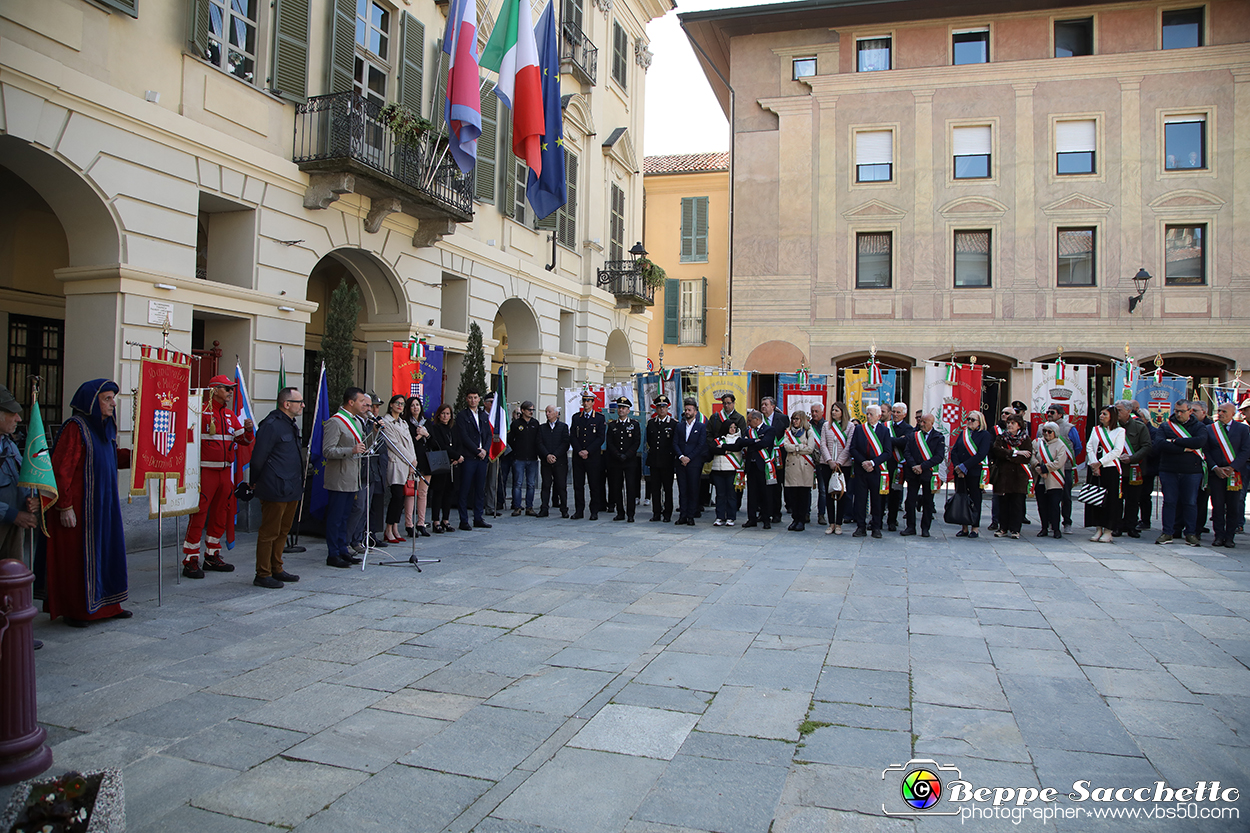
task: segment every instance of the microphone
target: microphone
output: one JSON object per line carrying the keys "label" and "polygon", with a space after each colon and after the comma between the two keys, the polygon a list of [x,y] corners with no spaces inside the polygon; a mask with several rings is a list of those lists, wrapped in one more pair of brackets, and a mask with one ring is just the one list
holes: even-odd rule
{"label": "microphone", "polygon": [[368,413],[363,416],[368,420],[375,423],[380,424],[382,421],[381,417],[371,413]]}

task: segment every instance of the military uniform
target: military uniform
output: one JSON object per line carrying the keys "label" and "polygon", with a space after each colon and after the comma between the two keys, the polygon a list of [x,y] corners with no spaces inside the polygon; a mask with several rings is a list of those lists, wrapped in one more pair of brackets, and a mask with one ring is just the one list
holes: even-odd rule
{"label": "military uniform", "polygon": [[[590,496],[589,503],[590,519],[597,520],[597,514],[606,504],[602,455],[602,448],[606,433],[605,419],[602,414],[583,410],[572,417],[570,439],[572,451],[575,506],[574,520],[582,518],[586,507],[585,490],[588,481]],[[593,400],[594,396],[583,399],[583,404]],[[581,457],[580,451],[587,451],[586,459]]]}
{"label": "military uniform", "polygon": [[[607,474],[611,500],[618,510],[614,520],[627,520],[633,523],[640,490],[640,462],[638,454],[641,441],[641,429],[639,423],[626,415],[607,425]],[[614,402],[615,406],[627,408],[632,407],[632,402],[626,397],[620,397]]]}
{"label": "military uniform", "polygon": [[[673,487],[675,471],[675,459],[673,449],[673,437],[679,422],[670,415],[662,419],[655,417],[648,420],[646,428],[647,452],[647,463],[649,470],[649,481],[653,512],[652,521],[671,521],[673,506]],[[659,395],[653,401],[654,406],[669,405],[669,399],[663,395]]]}

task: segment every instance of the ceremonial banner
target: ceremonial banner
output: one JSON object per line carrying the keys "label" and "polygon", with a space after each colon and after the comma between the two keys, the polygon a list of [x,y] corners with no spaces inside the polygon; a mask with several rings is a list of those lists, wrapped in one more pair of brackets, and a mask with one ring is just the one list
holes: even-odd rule
{"label": "ceremonial banner", "polygon": [[136,408],[131,494],[146,493],[148,479],[174,479],[179,490],[185,488],[186,447],[178,438],[186,435],[190,377],[190,357],[175,351],[142,346],[138,386],[135,394]]}
{"label": "ceremonial banner", "polygon": [[[705,419],[721,411],[721,398],[727,393],[734,394],[736,403],[736,410],[740,413],[746,413],[748,399],[749,371],[733,371],[725,372],[699,372],[697,376],[699,412]],[[675,400],[675,407],[673,412],[676,419],[681,412],[680,401]]]}
{"label": "ceremonial banner", "polygon": [[[200,450],[202,423],[202,390],[192,390],[188,400],[187,417],[188,429],[179,440],[185,447],[185,473],[183,487],[179,487],[175,480],[148,481],[149,519],[193,514],[198,511],[201,479]],[[164,500],[158,511],[158,499],[162,482],[164,491]]]}
{"label": "ceremonial banner", "polygon": [[[638,374],[638,393],[639,399],[635,410],[639,413],[640,419],[649,418],[655,415],[655,409],[652,403],[655,397],[661,393],[661,376],[657,373]],[[674,415],[680,411],[682,398],[680,380],[680,375],[676,374],[673,378],[663,383],[663,393],[670,399],[670,415]]]}
{"label": "ceremonial banner", "polygon": [[606,399],[604,385],[592,385],[584,387],[574,387],[564,389],[564,401],[565,405],[562,417],[565,422],[571,425],[572,417],[581,410],[581,398],[585,388],[596,397],[596,408],[601,411],[605,408]]}
{"label": "ceremonial banner", "polygon": [[1178,400],[1188,398],[1188,377],[1169,375],[1164,377],[1161,384],[1156,381],[1153,373],[1138,380],[1134,397],[1142,407],[1147,409],[1151,416],[1153,424],[1157,426],[1166,421],[1171,411],[1172,403]]}
{"label": "ceremonial banner", "polygon": [[1142,375],[1134,360],[1131,358],[1115,362],[1113,366],[1113,381],[1112,394],[1115,399],[1134,399],[1137,382],[1141,380]]}
{"label": "ceremonial banner", "polygon": [[444,348],[414,340],[406,342],[393,342],[392,347],[392,388],[391,395],[416,396],[421,400],[426,416],[432,415],[441,403],[443,376]]}
{"label": "ceremonial banner", "polygon": [[788,418],[795,410],[802,410],[810,416],[811,405],[818,404],[825,408],[825,413],[827,414],[828,389],[824,384],[803,386],[796,384],[784,384],[782,388],[782,400],[784,413]]}
{"label": "ceremonial banner", "polygon": [[[1077,430],[1083,440],[1088,437],[1087,425],[1088,409],[1088,376],[1089,366],[1065,364],[1063,381],[1056,380],[1056,364],[1034,362],[1033,367],[1032,390],[1030,406],[1032,434],[1036,436],[1045,420],[1045,414],[1050,405],[1056,405],[1067,414],[1068,420]],[[1077,457],[1075,464],[1084,465],[1084,450]]]}
{"label": "ceremonial banner", "polygon": [[[232,404],[233,409],[241,424],[250,419],[255,426],[256,421],[246,386],[246,380],[237,361],[236,363],[235,382]],[[254,444],[235,444],[235,459],[232,465],[232,482],[236,485],[250,480],[250,461]],[[232,489],[228,502],[228,516],[225,538],[227,549],[233,550],[235,544],[238,508],[238,500]]]}
{"label": "ceremonial banner", "polygon": [[[971,411],[979,411],[981,407],[982,383],[982,368],[978,366],[940,362],[925,362],[925,371],[923,411],[935,416],[935,428],[943,434],[949,452],[952,434],[960,429],[965,415]],[[945,460],[938,468],[939,477],[945,482],[949,480]]]}
{"label": "ceremonial banner", "polygon": [[53,505],[58,497],[58,488],[52,467],[45,429],[38,400],[34,400],[31,407],[31,416],[26,445],[18,477],[18,487],[30,487],[36,491],[40,498],[38,515],[39,527],[46,536],[47,531],[44,513],[47,507]]}
{"label": "ceremonial banner", "polygon": [[[779,387],[784,387],[788,385],[800,385],[799,374],[795,373],[781,373],[777,375],[777,383]],[[829,376],[822,374],[808,374],[806,385],[813,387],[826,387],[828,384]]]}
{"label": "ceremonial banner", "polygon": [[311,475],[309,509],[313,515],[319,518],[323,516],[328,505],[328,494],[324,484],[325,459],[323,453],[324,424],[331,416],[325,362],[322,361],[317,389],[318,393],[312,423],[310,440],[308,448],[309,456],[308,470]]}
{"label": "ceremonial banner", "polygon": [[888,413],[895,400],[895,393],[899,371],[895,370],[881,370],[881,385],[875,389],[870,386],[871,368],[855,368],[845,370],[846,403],[852,419],[862,422],[866,421],[865,409],[870,405],[879,405],[884,413]]}

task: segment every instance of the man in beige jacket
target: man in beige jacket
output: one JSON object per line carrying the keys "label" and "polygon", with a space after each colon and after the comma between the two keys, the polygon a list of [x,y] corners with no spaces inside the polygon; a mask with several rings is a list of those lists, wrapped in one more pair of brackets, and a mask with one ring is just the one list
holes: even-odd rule
{"label": "man in beige jacket", "polygon": [[327,566],[346,568],[360,561],[348,548],[350,531],[349,523],[360,489],[360,465],[358,457],[365,452],[364,433],[364,415],[370,404],[370,396],[358,387],[350,387],[345,390],[341,408],[325,423],[323,431],[322,454],[325,459],[324,485],[328,493],[326,516]]}

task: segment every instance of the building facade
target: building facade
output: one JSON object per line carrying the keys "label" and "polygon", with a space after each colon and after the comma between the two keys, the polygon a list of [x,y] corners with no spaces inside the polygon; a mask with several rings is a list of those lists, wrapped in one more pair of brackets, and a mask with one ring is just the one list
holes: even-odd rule
{"label": "building facade", "polygon": [[656,287],[654,312],[648,334],[647,356],[656,367],[721,367],[729,358],[727,337],[729,200],[728,153],[646,156],[644,163],[644,240],[650,259],[664,267],[667,276],[663,286]]}
{"label": "building facade", "polygon": [[[1162,354],[1167,369],[1199,379],[1227,378],[1250,362],[1250,8],[1241,2],[1047,2],[947,4],[952,16],[935,16],[929,2],[820,1],[683,14],[681,20],[731,123],[733,212],[731,350],[750,370],[789,372],[805,359],[819,373],[864,362],[874,345],[883,364],[915,369],[926,361],[975,356],[1002,380],[1001,399],[1027,399],[1029,363],[1063,358],[1096,366],[1092,403],[1105,400],[1112,360]],[[1128,304],[1141,268],[1153,277],[1134,312]],[[911,372],[911,399],[919,401],[923,373]]]}
{"label": "building facade", "polygon": [[[341,281],[357,284],[363,304],[355,335],[359,383],[384,395],[390,388],[390,342],[421,335],[446,348],[445,397],[454,397],[470,321],[482,326],[488,359],[507,364],[509,398],[555,401],[558,388],[644,365],[649,306],[618,299],[599,272],[642,235],[641,138],[648,52],[644,24],[671,8],[659,0],[608,3],[568,0],[558,5],[569,204],[540,222],[524,200],[525,173],[511,153],[508,112],[495,100],[491,73],[483,73],[484,126],[475,172],[464,178],[450,163],[440,138],[447,66],[440,48],[447,8],[429,0],[284,0],[274,3],[209,0],[16,0],[0,8],[0,191],[4,194],[0,232],[0,332],[7,333],[4,378],[24,402],[28,375],[44,377],[43,407],[49,423],[68,415],[68,397],[86,378],[115,377],[127,396],[135,382],[136,343],[161,344],[167,322],[170,347],[197,354],[200,379],[239,360],[261,413],[273,399],[280,362],[294,385],[316,373],[327,299]],[[404,143],[384,107],[399,103],[433,121],[435,128]],[[499,5],[480,2],[480,40],[490,33]],[[123,402],[121,427],[128,432],[133,411]]]}

